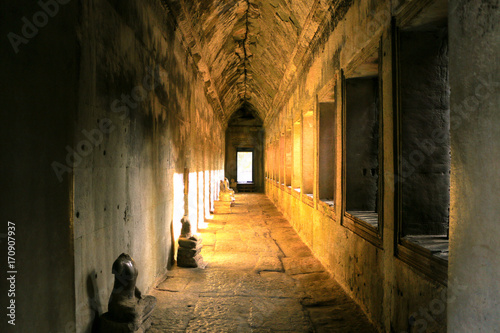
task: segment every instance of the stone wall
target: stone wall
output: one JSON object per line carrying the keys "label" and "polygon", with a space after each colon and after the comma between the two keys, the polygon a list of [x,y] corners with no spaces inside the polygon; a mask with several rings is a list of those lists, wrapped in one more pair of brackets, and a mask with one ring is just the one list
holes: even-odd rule
{"label": "stone wall", "polygon": [[[282,105],[276,104],[275,116],[266,119],[266,147],[275,140],[279,133],[283,133],[306,112],[312,109],[316,118],[315,147],[319,141],[319,103],[336,101],[336,114],[334,134],[334,207],[322,202],[319,197],[319,168],[318,148],[315,149],[314,196],[312,200],[303,194],[275,183],[282,176],[267,172],[270,177],[266,181],[266,193],[290,221],[302,238],[350,295],[357,301],[375,324],[384,332],[417,332],[425,323],[427,331],[446,332],[446,285],[434,280],[395,256],[395,229],[397,225],[395,216],[394,167],[394,136],[393,47],[391,25],[391,17],[404,11],[408,3],[393,4],[388,1],[354,1],[343,15],[339,8],[335,20],[326,25],[333,28],[331,33],[326,33],[324,44],[311,42],[310,47],[311,60],[304,66],[304,70],[297,69],[287,89],[280,91],[276,99],[285,101]],[[342,214],[344,205],[342,161],[345,156],[343,152],[343,76],[356,64],[364,64],[374,50],[379,57],[374,70],[379,66],[381,129],[378,140],[380,145],[378,177],[382,177],[378,193],[380,200],[379,215],[379,243],[375,243],[358,229],[346,227]],[[429,307],[436,304],[442,307],[436,310]],[[293,177],[298,178],[292,169]]]}
{"label": "stone wall", "polygon": [[[74,327],[75,315],[72,198],[73,183],[72,174],[63,171],[59,178],[53,168],[54,161],[66,165],[67,152],[65,146],[73,146],[73,133],[78,100],[77,83],[79,72],[77,55],[79,51],[75,21],[78,14],[77,2],[67,2],[51,9],[51,17],[34,1],[0,1],[1,20],[0,65],[2,75],[0,80],[2,108],[0,126],[2,158],[0,175],[1,199],[0,245],[2,257],[0,280],[2,318],[0,325],[0,332],[61,332]],[[12,270],[17,272],[12,297],[7,295],[11,285],[7,283],[7,221],[15,223],[15,266]],[[15,300],[15,326],[8,324],[7,310],[10,300]]]}
{"label": "stone wall", "polygon": [[500,70],[498,60],[499,51],[500,15],[497,4],[490,1],[482,1],[472,2],[459,0],[451,3],[450,10],[449,31],[450,35],[451,135],[452,170],[451,177],[450,265],[449,270],[450,287],[448,312],[449,332],[494,332],[500,327],[499,281],[500,277],[500,228],[498,222],[500,211],[500,171],[498,167],[500,152],[500,115],[499,111],[500,99]]}
{"label": "stone wall", "polygon": [[[78,113],[75,134],[76,149],[82,149],[87,154],[77,166],[74,174],[75,272],[77,326],[82,331],[88,331],[93,317],[93,311],[105,312],[113,281],[110,264],[123,252],[130,254],[136,262],[139,270],[138,287],[147,292],[172,264],[182,214],[188,213],[195,230],[197,223],[202,222],[207,207],[211,205],[210,193],[215,191],[220,178],[213,176],[210,171],[215,171],[221,178],[224,142],[220,117],[214,113],[205,96],[203,81],[199,78],[192,58],[186,52],[175,22],[169,17],[159,1],[102,1],[92,4],[84,4],[82,10],[82,23],[79,30],[81,52]],[[84,149],[85,131],[91,131],[104,123],[110,129],[101,136],[96,134],[99,144]]]}
{"label": "stone wall", "polygon": [[[60,0],[45,10],[38,2],[1,3],[2,13],[8,13],[1,21],[2,36],[14,33],[19,37],[2,38],[2,99],[5,112],[2,116],[2,140],[6,163],[2,163],[2,223],[15,222],[17,227],[17,315],[15,328],[2,319],[1,332],[90,332],[94,315],[106,312],[113,281],[111,265],[118,255],[127,251],[135,260],[139,270],[138,287],[146,293],[170,266],[175,253],[174,240],[180,232],[180,218],[188,211],[195,227],[209,210],[217,196],[219,180],[223,178],[224,140],[220,111],[214,112],[206,97],[206,87],[173,18],[158,0],[70,2]],[[7,291],[3,269],[0,287]]]}

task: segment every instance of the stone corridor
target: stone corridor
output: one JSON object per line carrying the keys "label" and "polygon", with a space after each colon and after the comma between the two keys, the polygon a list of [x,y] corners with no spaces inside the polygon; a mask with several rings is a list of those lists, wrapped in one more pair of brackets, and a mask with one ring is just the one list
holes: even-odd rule
{"label": "stone corridor", "polygon": [[376,331],[361,310],[329,275],[279,211],[264,194],[237,194],[232,214],[216,214],[201,233],[204,246],[202,254],[208,264],[206,269],[185,269],[174,267],[163,281],[150,293],[159,299],[149,333],[170,332],[360,332],[367,333]]}

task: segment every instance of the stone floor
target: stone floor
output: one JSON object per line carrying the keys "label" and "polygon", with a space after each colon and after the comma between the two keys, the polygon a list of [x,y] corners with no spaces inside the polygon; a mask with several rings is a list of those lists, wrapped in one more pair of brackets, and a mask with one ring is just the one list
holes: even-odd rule
{"label": "stone floor", "polygon": [[264,194],[238,194],[232,214],[214,215],[214,219],[209,221],[209,227],[201,232],[204,246],[202,253],[208,265],[206,269],[184,269],[176,267],[169,272],[167,278],[150,293],[159,299],[153,317],[153,324],[148,333],[167,332],[360,332],[365,333],[376,332],[361,310],[329,275],[282,215]]}

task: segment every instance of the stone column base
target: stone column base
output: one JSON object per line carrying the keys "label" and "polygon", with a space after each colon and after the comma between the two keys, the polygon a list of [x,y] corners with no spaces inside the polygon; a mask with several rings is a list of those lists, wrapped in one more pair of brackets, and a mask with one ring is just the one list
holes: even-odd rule
{"label": "stone column base", "polygon": [[231,201],[215,201],[214,204],[214,213],[217,214],[227,214],[232,213],[231,208],[233,205]]}

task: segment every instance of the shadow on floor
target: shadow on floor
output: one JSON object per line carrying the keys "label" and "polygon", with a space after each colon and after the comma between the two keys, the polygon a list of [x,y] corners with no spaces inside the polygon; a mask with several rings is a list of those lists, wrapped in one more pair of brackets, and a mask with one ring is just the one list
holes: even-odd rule
{"label": "shadow on floor", "polygon": [[166,278],[152,293],[159,300],[153,316],[153,325],[148,332],[319,332],[357,332],[370,333],[376,331],[356,304],[330,276],[282,215],[264,194],[237,194],[233,213],[215,215],[208,228],[200,232],[203,239],[203,256],[208,265],[206,269],[184,269],[173,266]]}

